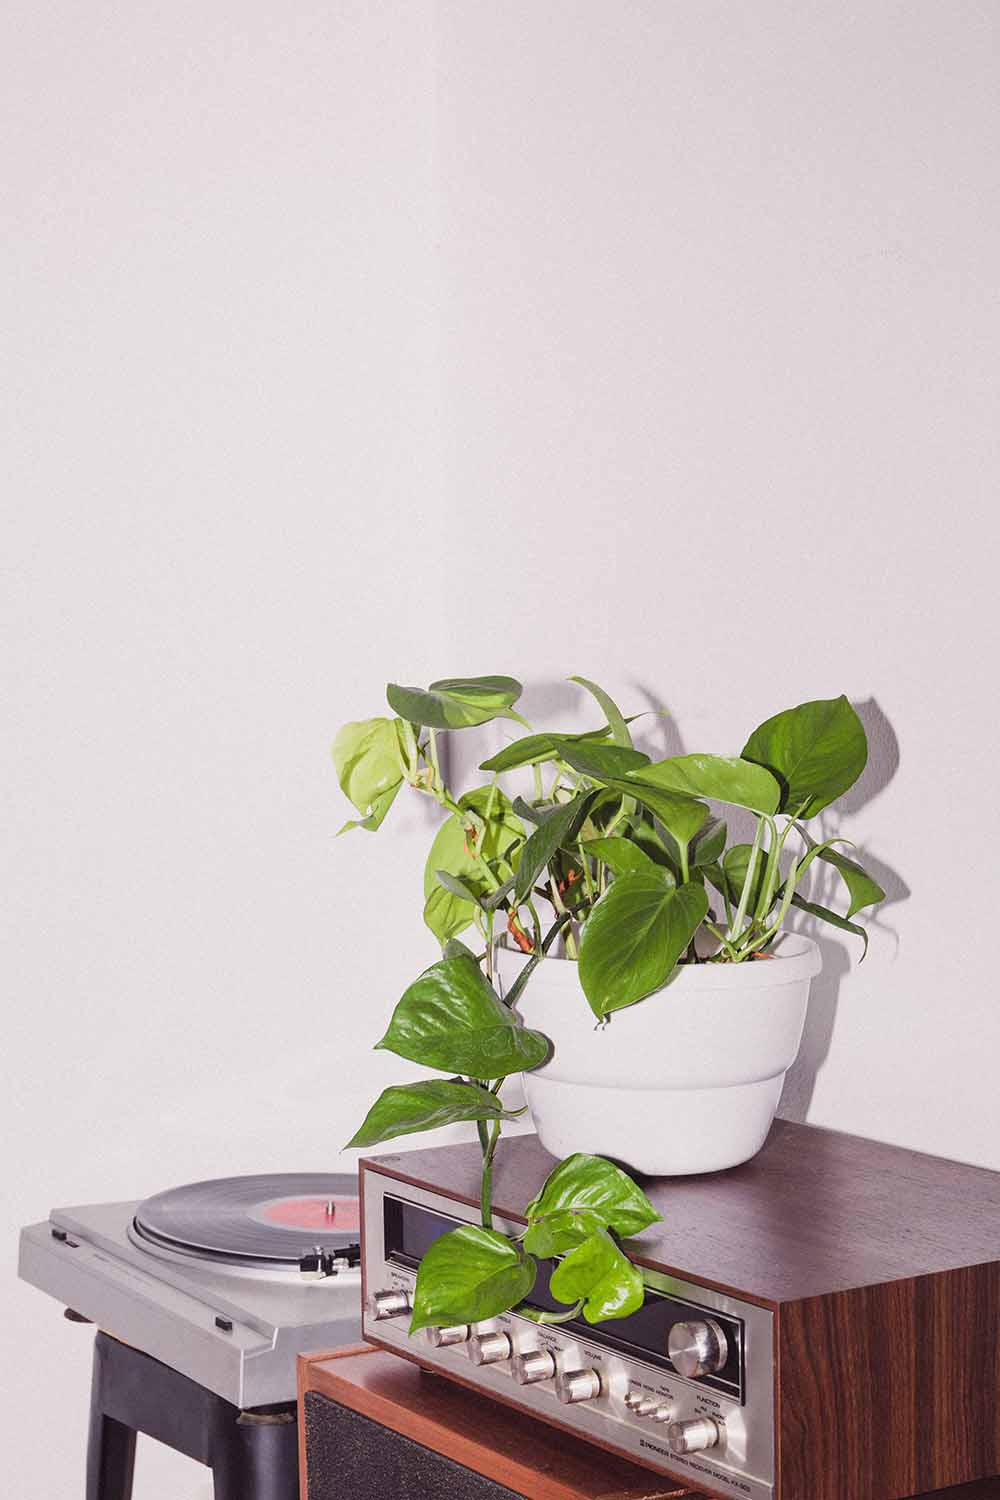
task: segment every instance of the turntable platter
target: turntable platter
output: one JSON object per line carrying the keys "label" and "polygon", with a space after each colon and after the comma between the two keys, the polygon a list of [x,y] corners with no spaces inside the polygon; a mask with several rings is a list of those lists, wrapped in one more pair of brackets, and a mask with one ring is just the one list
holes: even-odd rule
{"label": "turntable platter", "polygon": [[359,1242],[359,1208],[356,1178],[348,1174],[267,1174],[206,1181],[175,1188],[149,1198],[138,1206],[133,1223],[134,1237],[149,1247],[234,1265],[295,1268],[317,1248],[334,1255]]}

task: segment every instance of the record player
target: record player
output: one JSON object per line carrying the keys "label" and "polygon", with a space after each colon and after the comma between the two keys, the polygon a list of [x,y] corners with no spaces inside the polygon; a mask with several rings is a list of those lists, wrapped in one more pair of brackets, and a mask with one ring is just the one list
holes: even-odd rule
{"label": "record player", "polygon": [[48,1219],[21,1231],[19,1275],[121,1342],[152,1357],[243,1411],[295,1399],[297,1354],[344,1344],[357,1337],[360,1320],[359,1222],[356,1178],[341,1174],[273,1174],[195,1183],[140,1201],[55,1209]]}

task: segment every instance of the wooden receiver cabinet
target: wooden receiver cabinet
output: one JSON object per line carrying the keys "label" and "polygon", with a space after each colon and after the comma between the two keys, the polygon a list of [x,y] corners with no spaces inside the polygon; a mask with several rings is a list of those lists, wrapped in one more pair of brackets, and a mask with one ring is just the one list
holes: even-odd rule
{"label": "wooden receiver cabinet", "polygon": [[[685,1490],[719,1496],[772,1494],[775,1500],[898,1500],[986,1479],[1000,1471],[1000,1174],[829,1131],[778,1121],[761,1155],[737,1169],[709,1176],[643,1182],[663,1220],[628,1244],[666,1308],[672,1295],[726,1310],[731,1330],[752,1329],[757,1405],[747,1404],[748,1383],[737,1364],[716,1391],[674,1379],[660,1358],[649,1387],[702,1403],[693,1410],[719,1411],[736,1433],[752,1428],[749,1451],[770,1456],[770,1469],[715,1460],[691,1461],[641,1437],[623,1404],[619,1354],[611,1351],[596,1399],[579,1409],[523,1389],[500,1367],[478,1368],[460,1349],[433,1350],[421,1337],[408,1339],[405,1316],[383,1322],[366,1312],[365,1338],[596,1445],[648,1464]],[[362,1163],[365,1305],[387,1280],[405,1295],[414,1270],[392,1256],[382,1218],[390,1203],[427,1204],[474,1222],[479,1189],[479,1147],[460,1146],[380,1156]],[[498,1219],[515,1227],[554,1163],[532,1135],[505,1140],[493,1173]],[[602,1358],[598,1341],[611,1324],[576,1334],[587,1357]],[[647,1334],[637,1359],[658,1363]],[[512,1341],[521,1330],[506,1322]]]}

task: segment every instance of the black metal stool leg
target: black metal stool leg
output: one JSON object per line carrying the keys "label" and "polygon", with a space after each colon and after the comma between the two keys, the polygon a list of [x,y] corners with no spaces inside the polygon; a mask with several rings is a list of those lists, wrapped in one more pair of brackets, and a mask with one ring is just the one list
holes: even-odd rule
{"label": "black metal stool leg", "polygon": [[298,1429],[294,1411],[287,1410],[276,1413],[242,1413],[224,1429],[216,1428],[217,1445],[213,1449],[212,1462],[215,1500],[299,1500],[297,1451]]}
{"label": "black metal stool leg", "polygon": [[98,1341],[95,1345],[92,1381],[86,1479],[86,1500],[131,1500],[132,1493],[136,1444],[136,1431],[107,1414],[104,1409],[106,1364],[104,1345]]}

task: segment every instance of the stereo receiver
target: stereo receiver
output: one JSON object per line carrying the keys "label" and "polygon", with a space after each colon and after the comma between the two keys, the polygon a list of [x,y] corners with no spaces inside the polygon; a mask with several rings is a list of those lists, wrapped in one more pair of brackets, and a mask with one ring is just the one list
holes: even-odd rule
{"label": "stereo receiver", "polygon": [[[706,1493],[736,1500],[894,1500],[996,1474],[1000,1467],[1000,1174],[813,1127],[777,1121],[762,1154],[743,1166],[722,1174],[642,1183],[663,1220],[626,1244],[646,1283],[645,1304],[631,1316],[592,1326],[580,1320],[545,1326],[512,1312],[482,1323],[407,1333],[420,1257],[440,1234],[479,1219],[479,1147],[462,1145],[382,1156],[361,1161],[364,1336],[372,1342]],[[532,1135],[504,1139],[494,1169],[495,1227],[514,1234],[554,1163]],[[567,1311],[547,1291],[553,1263],[543,1263],[529,1301],[534,1308]]]}

